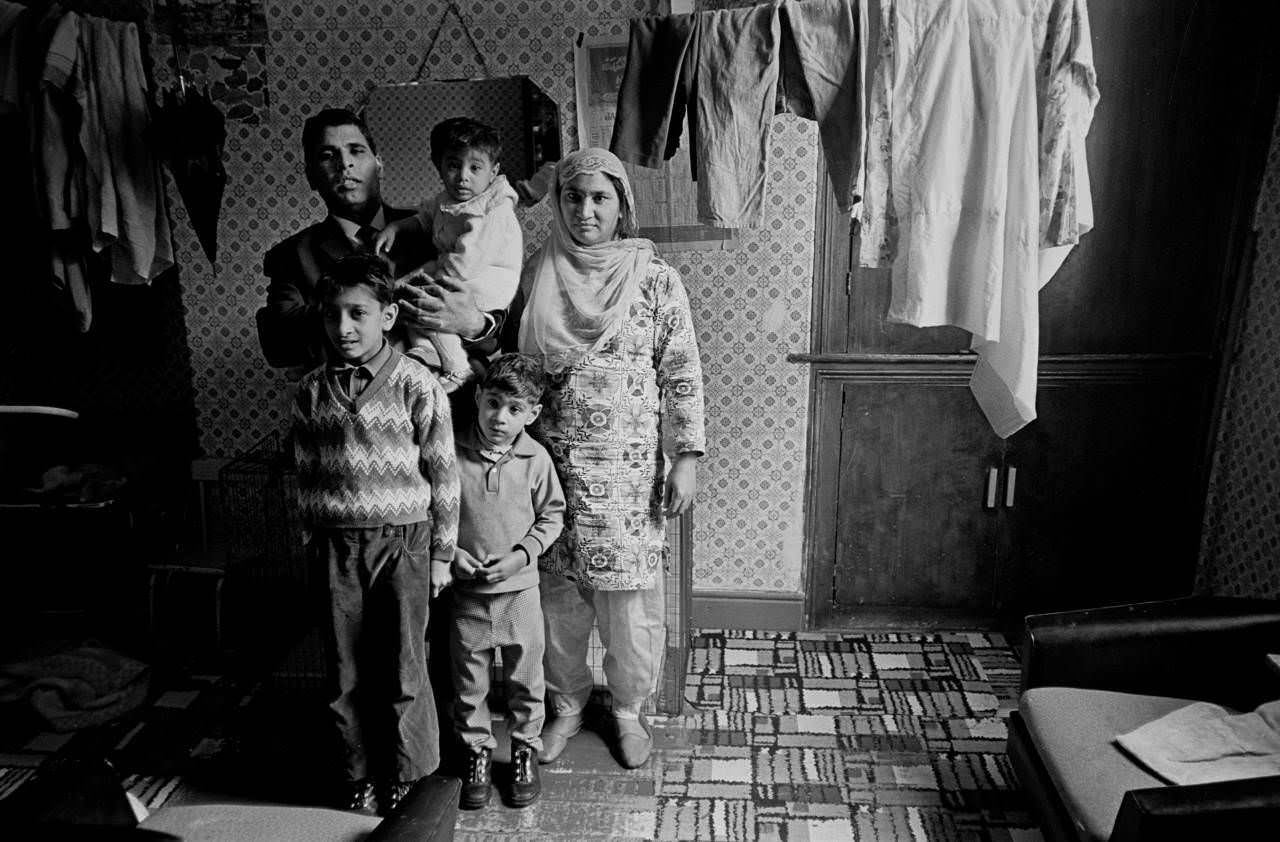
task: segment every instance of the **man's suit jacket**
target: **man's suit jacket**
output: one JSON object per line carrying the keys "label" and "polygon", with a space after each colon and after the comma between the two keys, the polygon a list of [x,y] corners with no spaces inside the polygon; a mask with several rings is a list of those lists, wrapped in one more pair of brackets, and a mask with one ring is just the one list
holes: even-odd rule
{"label": "man's suit jacket", "polygon": [[[272,247],[264,258],[264,270],[269,280],[266,304],[257,311],[256,318],[259,340],[268,363],[274,367],[315,366],[324,361],[326,342],[316,292],[319,279],[339,259],[356,252],[340,226],[330,215],[323,220],[308,227]],[[415,245],[410,249],[398,249],[391,259],[395,276],[400,277],[437,256],[429,237],[414,237]],[[412,215],[414,211],[384,205],[384,218],[388,223]]]}

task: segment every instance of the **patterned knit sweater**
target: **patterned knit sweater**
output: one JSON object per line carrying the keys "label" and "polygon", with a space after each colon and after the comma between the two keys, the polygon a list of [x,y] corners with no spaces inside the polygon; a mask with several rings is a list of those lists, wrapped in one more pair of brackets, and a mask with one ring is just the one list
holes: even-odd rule
{"label": "patterned knit sweater", "polygon": [[298,384],[293,411],[293,435],[302,519],[307,527],[361,527],[404,524],[432,520],[431,558],[452,562],[455,549],[459,512],[459,483],[448,398],[429,369],[393,350],[389,359],[354,401],[341,392],[326,366],[309,372]]}

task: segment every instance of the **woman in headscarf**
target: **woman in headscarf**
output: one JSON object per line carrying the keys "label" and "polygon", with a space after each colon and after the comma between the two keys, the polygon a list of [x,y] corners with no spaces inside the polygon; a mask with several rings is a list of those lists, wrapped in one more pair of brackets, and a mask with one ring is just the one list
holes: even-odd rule
{"label": "woman in headscarf", "polygon": [[605,652],[603,668],[612,697],[619,760],[630,769],[646,763],[652,747],[651,731],[640,710],[656,688],[665,644],[663,577],[665,518],[686,512],[694,496],[696,459],[705,452],[703,389],[700,363],[687,295],[677,271],[656,256],[652,241],[639,238],[633,194],[620,160],[604,149],[590,148],[567,155],[556,167],[552,196],[552,235],[526,263],[520,284],[525,306],[519,322],[519,350],[541,361],[551,380],[535,433],[547,444],[560,472],[568,504],[564,536],[541,557],[541,596],[546,632],[545,676],[556,718],[544,729],[541,762],[552,762],[582,727],[582,713],[594,683],[587,661],[590,630],[596,620]]}

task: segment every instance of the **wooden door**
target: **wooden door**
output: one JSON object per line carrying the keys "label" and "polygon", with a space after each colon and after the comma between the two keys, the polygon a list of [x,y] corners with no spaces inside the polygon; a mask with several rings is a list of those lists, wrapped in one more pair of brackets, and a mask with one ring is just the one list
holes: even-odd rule
{"label": "wooden door", "polygon": [[1198,460],[1209,392],[1204,370],[1186,366],[1142,367],[1117,363],[1092,366],[1084,383],[1066,367],[1043,373],[1039,393],[1039,418],[1009,439],[1000,499],[1001,519],[997,603],[1001,616],[1015,618],[1024,614],[1187,595],[1192,588],[1200,522],[1199,488],[1191,479]]}
{"label": "wooden door", "polygon": [[965,370],[945,363],[928,373],[916,371],[908,382],[897,369],[878,372],[865,369],[850,378],[847,371],[829,381],[825,389],[832,414],[838,413],[839,440],[835,451],[820,466],[835,494],[826,502],[829,543],[821,551],[829,570],[831,610],[842,614],[859,607],[912,606],[989,613],[993,607],[997,511],[984,509],[986,478],[999,468],[1003,443],[993,435],[980,413],[974,413]]}

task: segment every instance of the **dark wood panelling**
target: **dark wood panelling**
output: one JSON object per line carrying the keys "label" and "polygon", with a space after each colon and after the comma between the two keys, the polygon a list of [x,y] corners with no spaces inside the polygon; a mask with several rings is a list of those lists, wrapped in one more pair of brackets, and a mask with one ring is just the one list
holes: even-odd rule
{"label": "dark wood panelling", "polygon": [[1273,73],[1275,4],[1205,3],[1196,0],[1090,3],[1094,55],[1101,95],[1087,140],[1096,222],[1041,294],[1041,348],[1043,353],[1213,351],[1218,315],[1234,271],[1257,185],[1256,173],[1241,164],[1255,154],[1258,112],[1274,109],[1275,88],[1260,83],[1260,70]]}
{"label": "dark wood panelling", "polygon": [[837,609],[853,605],[908,605],[950,608],[985,608],[991,605],[994,585],[995,510],[983,516],[983,486],[988,469],[999,467],[1002,443],[991,435],[984,419],[972,412],[972,397],[963,381],[957,383],[924,385],[906,382],[846,382],[843,389],[838,499],[861,501],[858,505],[841,506],[836,526],[836,571],[833,596]]}
{"label": "dark wood panelling", "polygon": [[1207,393],[1205,378],[1191,370],[1150,371],[1149,376],[1089,382],[1048,380],[1039,393],[1040,417],[1009,440],[1002,483],[1006,488],[1010,471],[1016,471],[1012,499],[1001,493],[1001,536],[998,608],[1005,615],[1186,595],[1192,587],[1201,509],[1195,484],[1188,482],[1189,469],[1196,464]]}

